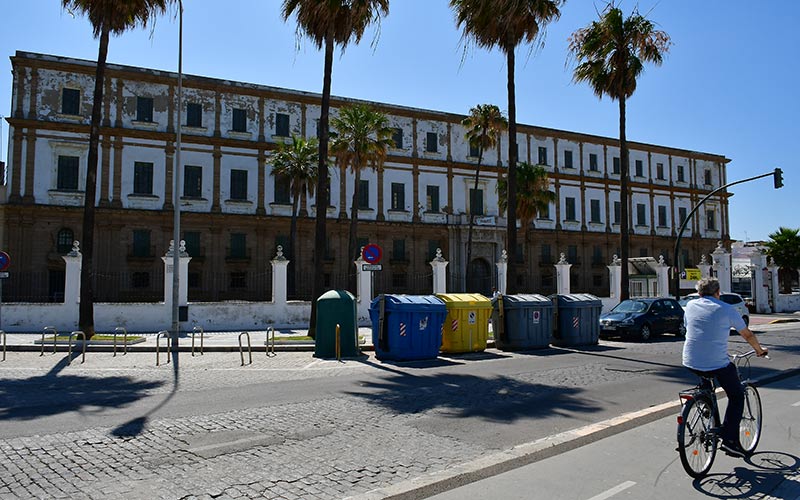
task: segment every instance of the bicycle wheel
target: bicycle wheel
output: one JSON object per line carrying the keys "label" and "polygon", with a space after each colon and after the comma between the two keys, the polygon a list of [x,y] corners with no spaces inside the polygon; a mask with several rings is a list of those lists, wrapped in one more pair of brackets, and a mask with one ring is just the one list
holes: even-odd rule
{"label": "bicycle wheel", "polygon": [[698,396],[693,399],[687,400],[683,406],[677,433],[678,449],[682,465],[688,474],[695,478],[705,477],[712,465],[717,451],[717,436],[714,427],[713,414],[714,410],[711,400],[704,396]]}
{"label": "bicycle wheel", "polygon": [[761,436],[762,420],[762,409],[760,397],[755,387],[752,384],[748,383],[744,385],[745,401],[742,418],[739,429],[739,437],[741,445],[746,452],[751,453],[755,451]]}

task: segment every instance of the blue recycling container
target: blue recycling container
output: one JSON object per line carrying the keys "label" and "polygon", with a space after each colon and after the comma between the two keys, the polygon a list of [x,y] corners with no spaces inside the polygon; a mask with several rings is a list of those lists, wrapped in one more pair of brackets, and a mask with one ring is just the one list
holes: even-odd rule
{"label": "blue recycling container", "polygon": [[438,355],[442,340],[442,328],[447,312],[445,303],[436,296],[388,295],[380,295],[371,302],[369,313],[372,325],[372,338],[377,358],[381,360],[392,360],[401,361],[435,359]]}
{"label": "blue recycling container", "polygon": [[602,308],[602,301],[597,297],[590,294],[560,294],[554,296],[554,304],[556,309],[557,327],[553,332],[552,345],[559,346],[597,345],[599,338],[599,319]]}

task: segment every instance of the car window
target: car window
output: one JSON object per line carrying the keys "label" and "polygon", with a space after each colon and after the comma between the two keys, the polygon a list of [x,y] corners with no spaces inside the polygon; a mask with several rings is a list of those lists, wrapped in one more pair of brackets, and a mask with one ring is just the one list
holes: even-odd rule
{"label": "car window", "polygon": [[733,305],[738,304],[742,302],[742,299],[738,296],[730,294],[724,294],[720,297],[722,301]]}
{"label": "car window", "polygon": [[680,306],[675,301],[669,300],[664,300],[663,302],[662,300],[665,309],[671,312],[679,308]]}
{"label": "car window", "polygon": [[615,312],[622,312],[626,313],[635,312],[644,312],[647,308],[647,303],[641,301],[635,300],[625,300],[616,306],[612,311]]}

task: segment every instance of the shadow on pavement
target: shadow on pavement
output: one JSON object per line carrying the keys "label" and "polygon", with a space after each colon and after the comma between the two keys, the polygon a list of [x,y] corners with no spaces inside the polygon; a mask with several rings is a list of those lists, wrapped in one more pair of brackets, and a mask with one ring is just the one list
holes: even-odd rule
{"label": "shadow on pavement", "polygon": [[510,422],[520,419],[578,412],[588,413],[600,411],[601,407],[579,396],[581,389],[531,383],[503,376],[495,376],[491,378],[457,374],[411,375],[402,373],[380,381],[364,383],[365,392],[350,392],[346,394],[364,399],[397,414],[414,414],[434,410],[442,416],[449,418],[477,417],[491,422]]}
{"label": "shadow on pavement", "polygon": [[795,490],[791,497],[777,496],[772,496],[787,478],[795,476],[800,472],[798,465],[800,461],[796,456],[787,453],[768,451],[754,454],[746,463],[754,468],[740,467],[734,468],[733,472],[726,474],[713,474],[701,479],[697,479],[692,483],[695,489],[707,496],[724,499],[768,498],[793,498],[797,491]]}
{"label": "shadow on pavement", "polygon": [[25,379],[7,380],[0,386],[0,420],[7,419],[27,420],[70,412],[99,412],[108,407],[122,407],[132,403],[147,395],[148,391],[162,386],[163,382],[147,381],[139,381],[123,376],[108,376],[101,378],[59,373],[68,365],[68,359],[65,357],[46,374]]}

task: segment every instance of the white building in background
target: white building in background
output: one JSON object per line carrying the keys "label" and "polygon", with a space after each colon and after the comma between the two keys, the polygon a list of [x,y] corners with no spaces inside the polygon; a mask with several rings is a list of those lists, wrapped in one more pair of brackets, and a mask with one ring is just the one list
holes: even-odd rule
{"label": "white building in background", "polygon": [[[106,74],[97,194],[96,267],[98,300],[157,300],[162,294],[162,256],[172,236],[172,180],[177,126],[182,126],[182,230],[189,254],[189,300],[259,300],[270,294],[269,263],[278,244],[287,249],[291,209],[286,180],[273,177],[269,158],[276,145],[294,134],[315,137],[321,98],[320,94],[197,76],[184,77],[184,110],[176,111],[176,73],[109,63]],[[485,152],[478,191],[471,197],[477,157],[465,139],[464,115],[379,103],[369,103],[387,114],[395,131],[395,144],[382,171],[363,171],[359,216],[359,241],[379,244],[384,250],[384,270],[376,277],[375,292],[427,293],[431,288],[430,261],[439,247],[448,261],[448,290],[488,292],[496,282],[494,267],[504,248],[506,217],[498,208],[497,182],[507,169],[507,136],[503,136],[496,150]],[[95,62],[19,51],[11,58],[13,73],[6,196],[2,203],[4,246],[14,257],[16,279],[5,284],[4,299],[37,301],[63,298],[64,255],[80,235]],[[619,153],[617,139],[519,124],[517,139],[520,160],[546,167],[558,200],[518,235],[526,268],[513,278],[519,289],[548,294],[556,291],[553,265],[562,252],[571,264],[571,291],[608,295],[607,265],[619,250]],[[631,257],[663,255],[668,264],[675,263],[671,251],[679,224],[702,197],[727,181],[725,156],[631,141]],[[312,259],[321,254],[329,287],[344,287],[355,256],[346,255],[353,176],[333,165],[328,248],[313,249],[315,197],[302,198],[298,227],[300,240],[289,274],[296,277],[289,291],[290,298],[310,299]],[[722,192],[697,212],[684,235],[682,257],[691,265],[715,248],[718,240],[729,243],[728,193]],[[465,263],[469,213],[478,215],[471,263]],[[360,100],[332,97],[332,116],[342,107]],[[471,267],[473,282],[465,283],[466,266]]]}

